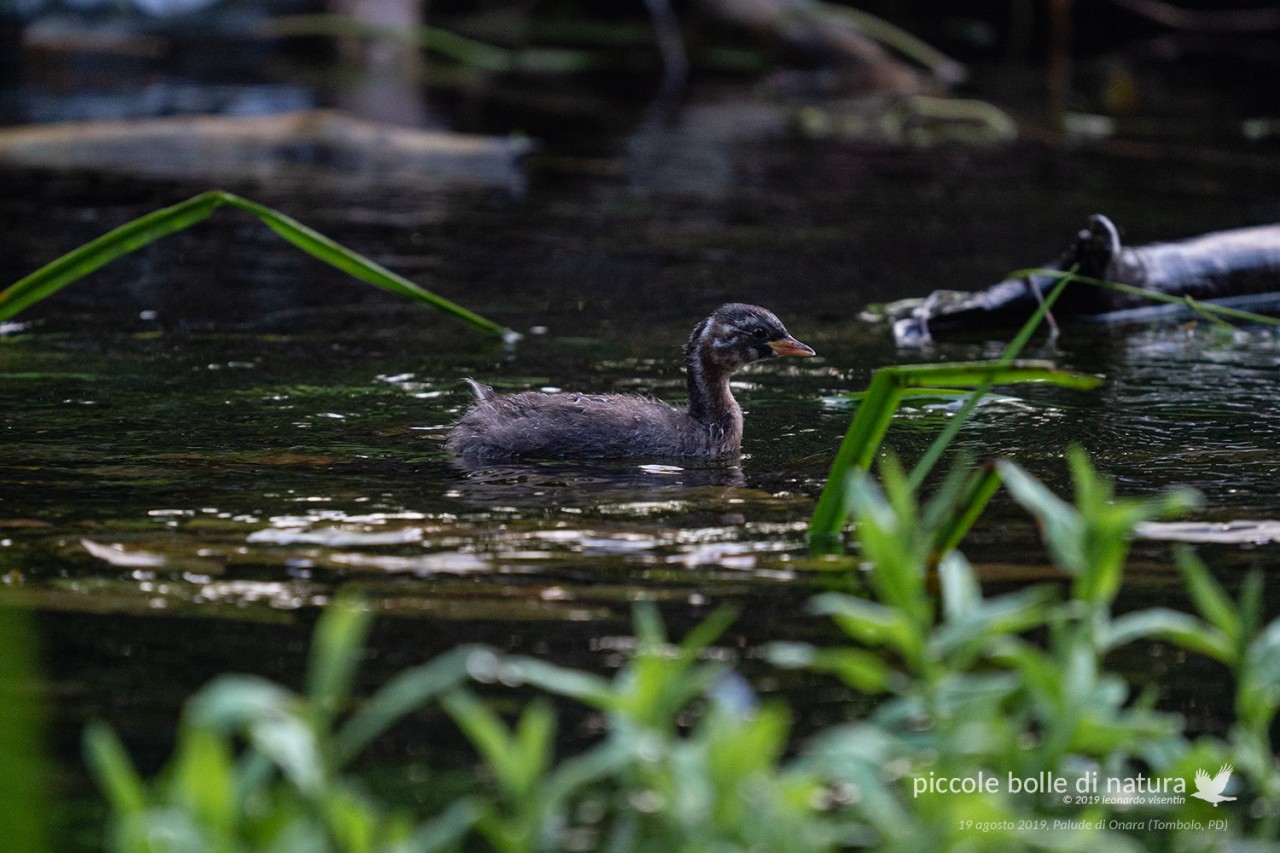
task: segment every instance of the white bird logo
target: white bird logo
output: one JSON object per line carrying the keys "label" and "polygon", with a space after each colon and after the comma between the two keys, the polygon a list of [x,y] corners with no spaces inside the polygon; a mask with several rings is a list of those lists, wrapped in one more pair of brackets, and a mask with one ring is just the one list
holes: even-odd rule
{"label": "white bird logo", "polygon": [[1220,802],[1237,800],[1235,796],[1223,796],[1222,792],[1229,782],[1233,769],[1232,765],[1224,764],[1216,776],[1211,777],[1203,770],[1197,770],[1195,774],[1195,782],[1197,789],[1192,795],[1211,803],[1216,807]]}

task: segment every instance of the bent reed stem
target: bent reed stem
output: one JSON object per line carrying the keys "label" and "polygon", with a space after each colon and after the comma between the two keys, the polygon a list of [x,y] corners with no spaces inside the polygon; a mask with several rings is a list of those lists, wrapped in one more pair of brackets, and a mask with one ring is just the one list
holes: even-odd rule
{"label": "bent reed stem", "polygon": [[[947,364],[892,365],[876,371],[837,453],[809,524],[810,549],[820,553],[838,550],[841,533],[849,512],[846,487],[849,472],[858,469],[867,471],[908,388],[965,387],[973,389],[959,411],[947,424],[912,470],[907,482],[912,491],[918,489],[984,396],[996,385],[1041,380],[1083,390],[1097,386],[1099,379],[1060,371],[1043,362],[1018,363],[1014,361],[1069,282],[1077,279],[1074,270],[1054,271],[1061,278],[996,361]],[[973,490],[974,497],[991,495],[994,485],[987,482]]]}
{"label": "bent reed stem", "polygon": [[175,205],[152,212],[122,225],[54,260],[0,292],[0,321],[6,320],[116,259],[164,237],[200,222],[224,205],[252,213],[282,238],[314,257],[360,280],[402,297],[422,303],[479,331],[511,341],[519,337],[517,333],[429,291],[277,210],[221,190],[210,190]]}

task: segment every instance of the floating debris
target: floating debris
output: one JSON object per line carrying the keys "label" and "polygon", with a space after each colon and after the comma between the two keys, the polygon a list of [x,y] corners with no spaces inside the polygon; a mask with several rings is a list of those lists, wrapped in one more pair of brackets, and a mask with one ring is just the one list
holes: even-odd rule
{"label": "floating debris", "polygon": [[1280,541],[1280,520],[1235,520],[1228,522],[1177,522],[1173,523],[1149,522],[1138,525],[1136,531],[1139,536],[1148,539],[1196,543],[1239,544],[1257,545]]}
{"label": "floating debris", "polygon": [[135,568],[152,568],[164,566],[168,559],[162,555],[144,551],[128,551],[120,544],[101,544],[85,538],[80,538],[80,543],[83,548],[94,557],[105,561],[113,566]]}
{"label": "floating debris", "polygon": [[245,540],[253,544],[291,545],[300,544],[319,545],[333,547],[396,545],[415,543],[423,540],[422,528],[410,527],[387,531],[375,531],[353,530],[331,526],[304,530],[293,528],[268,528],[250,533]]}
{"label": "floating debris", "polygon": [[406,181],[433,184],[520,187],[525,179],[518,161],[533,148],[528,138],[481,136],[406,128],[363,121],[337,111],[311,110],[268,116],[179,116],[137,120],[72,122],[0,128],[0,163],[18,166],[89,169],[162,178],[203,179],[220,182],[275,181],[282,178],[325,179],[375,185],[396,185]]}

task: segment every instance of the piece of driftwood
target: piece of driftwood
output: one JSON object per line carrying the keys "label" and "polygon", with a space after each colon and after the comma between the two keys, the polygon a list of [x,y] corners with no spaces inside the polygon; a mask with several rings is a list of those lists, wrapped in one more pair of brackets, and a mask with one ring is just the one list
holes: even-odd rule
{"label": "piece of driftwood", "polygon": [[529,139],[489,137],[408,128],[367,122],[336,111],[314,110],[274,115],[242,117],[197,115],[133,120],[62,123],[0,128],[0,163],[59,169],[87,169],[154,177],[208,180],[216,183],[270,181],[288,177],[392,185],[414,182],[419,185],[513,185],[524,180],[519,159],[532,148]]}
{"label": "piece of driftwood", "polygon": [[[1273,310],[1280,302],[1280,224],[1213,232],[1187,240],[1123,247],[1117,226],[1104,215],[1095,215],[1061,256],[1041,268],[1047,270],[1072,270],[1080,276],[1123,284],[1147,291],[1261,311]],[[918,345],[952,333],[997,331],[1024,323],[1061,276],[1035,274],[1003,281],[979,292],[937,291],[922,299],[901,300],[885,307],[884,317],[893,322],[895,339],[902,345]],[[1175,316],[1181,306],[1154,306],[1140,295],[1081,284],[1070,285],[1053,308],[1056,319],[1080,319],[1115,324]]]}

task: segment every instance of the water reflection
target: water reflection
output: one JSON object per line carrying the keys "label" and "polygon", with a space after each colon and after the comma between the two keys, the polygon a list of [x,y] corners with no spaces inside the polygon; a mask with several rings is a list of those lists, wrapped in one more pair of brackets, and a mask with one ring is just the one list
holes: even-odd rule
{"label": "water reflection", "polygon": [[[451,462],[464,475],[447,495],[472,504],[487,504],[515,499],[532,503],[549,502],[559,503],[572,495],[572,500],[606,505],[619,494],[642,492],[647,495],[669,494],[684,497],[689,489],[706,488],[736,488],[746,484],[739,460],[693,460],[677,465],[650,463],[634,460],[606,460],[567,463],[545,462],[525,464],[477,465],[458,458]],[[639,511],[644,503],[655,504],[656,498],[634,505]]]}

